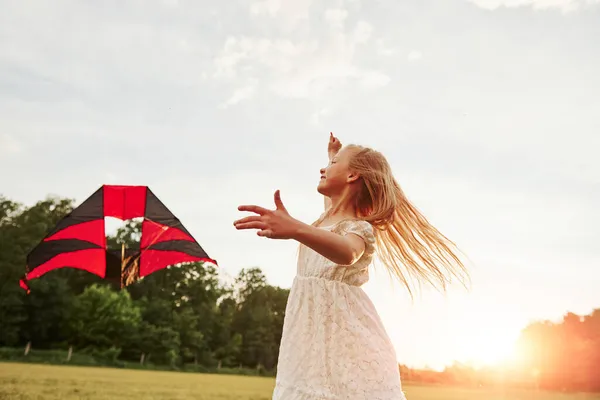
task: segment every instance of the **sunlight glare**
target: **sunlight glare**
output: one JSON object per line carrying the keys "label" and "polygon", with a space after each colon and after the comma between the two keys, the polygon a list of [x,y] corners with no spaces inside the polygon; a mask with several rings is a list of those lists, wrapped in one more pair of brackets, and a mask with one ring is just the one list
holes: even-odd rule
{"label": "sunlight glare", "polygon": [[498,332],[469,336],[467,340],[463,341],[457,352],[459,356],[458,360],[472,365],[478,368],[489,366],[500,366],[512,363],[516,360],[515,342],[517,338],[505,331],[498,331]]}

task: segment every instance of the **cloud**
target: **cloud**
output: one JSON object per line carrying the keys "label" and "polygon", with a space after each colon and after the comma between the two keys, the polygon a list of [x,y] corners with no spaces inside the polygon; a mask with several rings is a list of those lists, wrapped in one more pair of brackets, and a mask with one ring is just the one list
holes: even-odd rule
{"label": "cloud", "polygon": [[[368,49],[374,29],[367,21],[361,20],[349,25],[350,11],[342,8],[332,8],[321,11],[325,26],[303,35],[281,35],[275,40],[273,35],[257,36],[241,35],[228,37],[214,60],[214,70],[213,77],[223,83],[232,85],[238,93],[231,96],[235,99],[240,95],[239,88],[248,86],[249,81],[254,82],[253,89],[244,91],[245,99],[252,95],[258,88],[265,89],[281,98],[315,99],[334,89],[339,89],[351,83],[368,90],[386,85],[391,79],[378,69],[366,68],[356,63],[361,51]],[[254,4],[251,9],[254,14],[274,16],[280,13],[281,3],[271,0]]]}
{"label": "cloud", "polygon": [[371,37],[373,30],[372,25],[365,21],[359,21],[354,31],[354,39],[357,44],[367,43]]}
{"label": "cloud", "polygon": [[178,7],[179,5],[179,0],[162,0],[162,4],[163,4],[168,7]]}
{"label": "cloud", "polygon": [[118,175],[111,172],[107,172],[104,176],[105,182],[108,184],[117,184],[120,180],[120,179]]}
{"label": "cloud", "polygon": [[223,109],[228,107],[233,106],[245,100],[249,99],[253,96],[256,89],[256,84],[254,80],[248,84],[235,90],[229,99],[223,103],[218,107]]}
{"label": "cloud", "polygon": [[284,73],[292,70],[295,66],[295,59],[311,53],[313,45],[306,43],[297,44],[287,39],[276,39],[243,36],[239,37],[231,37],[227,38],[219,54],[215,59],[214,63],[215,69],[214,78],[233,79],[238,78],[246,73],[254,67],[265,67],[270,70]]}
{"label": "cloud", "polygon": [[375,43],[376,47],[376,51],[377,55],[384,56],[392,56],[396,54],[397,50],[388,46],[385,39],[381,38],[378,38]]}
{"label": "cloud", "polygon": [[348,16],[348,11],[344,9],[327,9],[324,14],[325,14],[325,19],[331,28],[337,30],[342,30],[345,21]]}
{"label": "cloud", "polygon": [[407,56],[408,61],[414,62],[422,58],[422,53],[418,51],[414,50],[411,50]]}
{"label": "cloud", "polygon": [[15,154],[21,152],[22,148],[22,144],[13,137],[6,133],[2,133],[4,134],[0,134],[0,153],[8,153]]}
{"label": "cloud", "polygon": [[267,15],[271,17],[275,17],[281,8],[281,2],[278,0],[264,0],[251,4],[250,9],[250,13],[254,16]]}
{"label": "cloud", "polygon": [[502,7],[506,7],[510,8],[517,7],[531,7],[538,10],[557,8],[565,12],[573,11],[579,9],[580,7],[600,3],[600,0],[468,0],[481,8],[492,10]]}
{"label": "cloud", "polygon": [[361,84],[362,86],[369,89],[386,86],[391,80],[389,76],[381,72],[375,71],[371,71],[366,73],[362,75]]}
{"label": "cloud", "polygon": [[274,0],[262,0],[251,4],[249,10],[252,17],[256,18],[265,17],[271,19],[270,22],[275,24],[281,30],[288,33],[299,29],[308,23],[310,15],[310,11],[312,4],[312,0],[296,0],[292,1]]}
{"label": "cloud", "polygon": [[323,117],[326,117],[329,113],[330,115],[330,110],[327,108],[321,108],[312,114],[311,119],[310,117],[310,122],[315,125],[320,126],[322,121],[321,121]]}

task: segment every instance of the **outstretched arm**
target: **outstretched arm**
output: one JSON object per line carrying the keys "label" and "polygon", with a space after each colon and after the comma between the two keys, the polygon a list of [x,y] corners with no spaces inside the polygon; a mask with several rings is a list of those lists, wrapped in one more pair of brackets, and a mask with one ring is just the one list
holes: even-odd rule
{"label": "outstretched arm", "polygon": [[234,222],[234,226],[239,230],[246,229],[257,229],[259,236],[275,239],[293,239],[305,245],[335,263],[342,265],[351,265],[362,256],[365,250],[364,240],[357,235],[351,234],[343,236],[302,222],[291,217],[282,203],[279,191],[275,191],[275,198],[276,210],[269,210],[255,205],[240,206],[237,210],[253,212],[258,215],[243,218]]}

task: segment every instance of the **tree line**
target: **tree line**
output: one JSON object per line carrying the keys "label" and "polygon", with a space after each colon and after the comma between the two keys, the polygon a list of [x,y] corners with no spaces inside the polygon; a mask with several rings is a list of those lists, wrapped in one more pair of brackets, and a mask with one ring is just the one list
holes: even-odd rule
{"label": "tree line", "polygon": [[[276,367],[285,310],[289,290],[270,285],[259,267],[244,269],[233,279],[225,279],[216,267],[208,263],[188,263],[158,271],[121,291],[92,274],[69,268],[52,271],[41,278],[30,282],[31,292],[28,296],[18,283],[24,272],[26,255],[58,221],[73,209],[74,200],[54,197],[49,197],[28,207],[0,196],[0,348],[24,348],[30,344],[35,349],[70,349],[79,354],[88,354],[99,359],[124,361],[180,368],[191,365],[211,370],[222,368],[250,369],[272,375]],[[600,308],[587,315],[566,314],[559,322],[536,321],[524,328],[517,343],[519,363],[477,369],[456,363],[440,372],[399,367],[404,381],[468,385],[497,385],[524,386],[563,391],[600,391]],[[109,247],[118,248],[123,244],[132,249],[139,242],[140,224],[131,220],[106,240]]]}

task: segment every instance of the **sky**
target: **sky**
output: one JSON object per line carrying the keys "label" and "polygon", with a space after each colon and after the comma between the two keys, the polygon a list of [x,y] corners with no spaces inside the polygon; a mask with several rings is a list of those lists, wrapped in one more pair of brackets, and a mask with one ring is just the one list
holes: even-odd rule
{"label": "sky", "polygon": [[343,142],[370,146],[385,153],[409,199],[468,256],[471,282],[468,290],[456,284],[445,295],[425,287],[413,300],[401,286],[390,281],[382,266],[377,263],[365,288],[378,309],[396,349],[399,362],[410,366],[439,368],[454,361],[493,362],[509,354],[512,343],[528,322],[541,319],[559,320],[565,312],[588,313],[600,304],[600,158],[596,156],[600,148],[600,1],[596,0],[339,0],[331,1],[233,0],[218,2],[183,0],[113,1],[71,0],[36,1],[0,0],[0,195],[30,205],[52,194],[82,202],[102,184],[147,185],[182,221],[227,276],[235,276],[241,268],[261,266],[271,284],[289,288],[295,273],[297,244],[291,241],[272,241],[233,227],[238,205],[252,203],[273,208],[273,192],[279,188],[285,205],[294,217],[310,223],[323,211],[323,200],[316,191],[320,168],[327,164],[326,148],[330,130]]}

